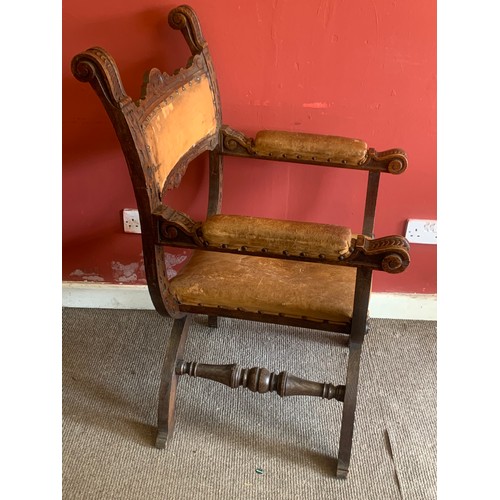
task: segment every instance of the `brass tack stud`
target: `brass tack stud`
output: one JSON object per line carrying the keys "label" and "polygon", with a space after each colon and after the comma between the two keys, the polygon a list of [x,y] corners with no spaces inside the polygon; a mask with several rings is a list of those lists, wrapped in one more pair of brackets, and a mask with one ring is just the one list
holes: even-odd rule
{"label": "brass tack stud", "polygon": [[268,249],[266,248],[262,248],[261,252],[263,253],[267,253],[268,251]]}
{"label": "brass tack stud", "polygon": [[325,255],[323,254],[319,254],[319,258],[321,259],[325,259]]}

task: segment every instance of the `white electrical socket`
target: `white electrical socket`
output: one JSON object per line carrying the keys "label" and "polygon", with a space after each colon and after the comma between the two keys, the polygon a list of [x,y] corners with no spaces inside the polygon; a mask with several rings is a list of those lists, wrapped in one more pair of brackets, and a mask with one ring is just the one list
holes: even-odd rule
{"label": "white electrical socket", "polygon": [[432,244],[437,244],[437,220],[431,220],[409,219],[407,223],[405,238],[411,243]]}
{"label": "white electrical socket", "polygon": [[123,219],[124,231],[127,233],[141,233],[141,228],[140,224],[139,213],[137,209],[124,208],[123,211]]}

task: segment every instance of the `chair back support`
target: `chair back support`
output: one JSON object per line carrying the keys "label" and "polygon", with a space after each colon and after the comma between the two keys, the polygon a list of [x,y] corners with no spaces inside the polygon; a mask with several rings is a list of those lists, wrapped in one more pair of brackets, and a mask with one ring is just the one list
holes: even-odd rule
{"label": "chair back support", "polygon": [[164,86],[168,84],[168,77],[164,79],[163,75],[155,69],[149,75],[148,89],[153,85],[153,90],[146,93],[146,101],[151,93],[155,95],[157,87],[159,99],[148,99],[153,101],[153,109],[144,116],[141,125],[157,187],[163,191],[164,187],[173,187],[179,183],[182,173],[181,161],[193,148],[206,143],[208,139],[216,139],[218,130],[217,107],[208,74],[203,69],[198,76],[179,86],[172,92],[165,91]]}
{"label": "chair back support", "polygon": [[91,48],[76,56],[72,62],[73,73],[81,81],[89,82],[101,99],[116,131],[126,158],[137,196],[145,189],[148,193],[147,206],[138,199],[139,208],[151,213],[161,200],[165,191],[178,186],[190,161],[204,151],[213,149],[218,145],[221,120],[219,92],[207,45],[203,38],[195,16],[191,15],[191,9],[185,5],[169,18],[171,26],[182,31],[192,52],[192,56],[185,67],[177,70],[171,75],[154,68],[145,75],[140,99],[134,102],[125,92],[116,63],[104,49],[97,47]]}
{"label": "chair back support", "polygon": [[221,124],[221,111],[218,87],[207,44],[202,35],[198,19],[189,6],[181,6],[170,12],[169,23],[173,29],[180,29],[192,53],[186,66],[177,70],[171,75],[154,68],[145,74],[140,100],[133,101],[125,92],[117,66],[110,54],[100,47],[93,47],[75,56],[72,61],[72,72],[78,80],[90,83],[102,102],[111,120],[122,148],[129,170],[139,211],[143,244],[145,268],[149,290],[154,306],[159,313],[177,318],[180,314],[177,304],[169,292],[164,247],[156,244],[158,233],[157,223],[153,216],[161,207],[166,190],[176,188],[180,183],[189,163],[206,150],[214,150],[218,147]]}

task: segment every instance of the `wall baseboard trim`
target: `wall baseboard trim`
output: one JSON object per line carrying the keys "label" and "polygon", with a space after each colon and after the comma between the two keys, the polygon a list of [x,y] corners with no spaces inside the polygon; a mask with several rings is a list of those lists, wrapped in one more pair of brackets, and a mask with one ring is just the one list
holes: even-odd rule
{"label": "wall baseboard trim", "polygon": [[[69,308],[97,308],[120,309],[143,309],[150,310],[154,308],[146,285],[123,285],[75,282],[62,282],[62,306]],[[433,294],[374,293],[371,297],[370,306],[370,318],[382,318],[416,320],[426,320],[437,321],[437,296]]]}

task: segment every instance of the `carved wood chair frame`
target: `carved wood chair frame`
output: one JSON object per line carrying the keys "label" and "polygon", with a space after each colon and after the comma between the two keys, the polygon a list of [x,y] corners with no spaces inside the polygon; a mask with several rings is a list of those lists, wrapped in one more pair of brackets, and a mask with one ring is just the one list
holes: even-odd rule
{"label": "carved wood chair frame", "polygon": [[[102,48],[94,47],[74,56],[72,63],[73,74],[80,81],[90,83],[101,100],[113,124],[127,162],[140,214],[144,258],[148,287],[154,305],[158,313],[175,318],[162,371],[159,396],[157,447],[163,448],[173,431],[175,396],[178,377],[185,374],[211,379],[234,388],[243,386],[255,392],[276,391],[280,396],[308,395],[337,400],[343,403],[343,408],[336,476],[346,478],[350,462],[361,353],[368,322],[368,310],[373,270],[395,273],[404,272],[410,261],[408,241],[397,235],[380,238],[373,238],[374,219],[380,173],[401,174],[407,167],[407,156],[400,148],[379,152],[369,149],[364,159],[356,164],[340,160],[302,154],[263,154],[255,146],[255,140],[222,123],[219,93],[211,58],[196,15],[191,7],[184,5],[171,10],[168,20],[171,27],[181,31],[192,53],[187,65],[170,76],[154,68],[145,75],[141,98],[135,102],[126,94],[114,59]],[[322,255],[295,255],[288,252],[270,252],[265,248],[257,251],[243,245],[237,248],[212,244],[204,237],[201,223],[163,203],[168,191],[178,186],[190,162],[205,151],[209,151],[209,195],[207,217],[221,212],[222,202],[223,157],[231,156],[351,169],[367,172],[367,187],[362,234],[353,237],[348,253],[333,261]],[[229,308],[181,304],[170,293],[165,260],[165,246],[188,248],[214,252],[245,254],[276,259],[315,262],[331,265],[356,267],[356,278],[352,319],[348,322],[316,321],[306,317],[295,317]],[[184,361],[183,352],[191,319],[194,314],[208,315],[210,326],[217,327],[217,317],[229,317],[323,330],[347,335],[349,340],[348,364],[345,384],[337,386],[308,381],[283,372],[276,374],[261,368],[243,369],[236,365],[209,365]],[[169,104],[203,79],[208,82],[213,101],[215,126],[183,154],[164,178],[159,178],[150,144],[145,139],[145,132],[158,109]]]}

